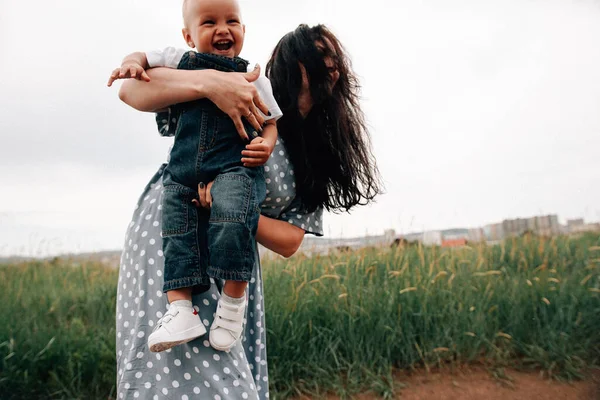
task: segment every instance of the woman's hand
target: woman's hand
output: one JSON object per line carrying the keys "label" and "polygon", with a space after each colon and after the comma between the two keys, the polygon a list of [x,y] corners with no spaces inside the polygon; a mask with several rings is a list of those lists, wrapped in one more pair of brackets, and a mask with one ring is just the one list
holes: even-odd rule
{"label": "woman's hand", "polygon": [[224,73],[215,71],[212,78],[203,83],[206,97],[210,100],[221,110],[225,113],[232,119],[241,138],[249,141],[249,138],[244,128],[242,117],[246,118],[255,129],[260,132],[264,123],[264,119],[259,110],[261,110],[265,115],[269,114],[269,110],[260,97],[256,88],[252,83],[258,79],[260,75],[260,67],[257,65],[253,71],[245,73]]}
{"label": "woman's hand", "polygon": [[193,198],[192,202],[197,208],[202,207],[208,209],[212,208],[212,197],[210,192],[213,184],[212,180],[207,186],[202,181],[198,185],[198,189],[199,201]]}

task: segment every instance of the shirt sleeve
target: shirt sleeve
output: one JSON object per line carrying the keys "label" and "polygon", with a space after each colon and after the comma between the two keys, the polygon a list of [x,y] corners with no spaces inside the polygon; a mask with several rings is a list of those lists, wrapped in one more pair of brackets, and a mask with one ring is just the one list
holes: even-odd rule
{"label": "shirt sleeve", "polygon": [[166,47],[165,49],[161,50],[146,52],[146,57],[148,62],[149,68],[164,67],[176,69],[183,56],[186,52],[186,50],[172,47]]}
{"label": "shirt sleeve", "polygon": [[270,82],[268,78],[262,75],[254,82],[254,84],[260,97],[265,104],[268,108],[271,115],[270,116],[266,116],[259,110],[265,119],[266,120],[274,119],[276,120],[280,118],[283,114],[276,101],[274,97],[272,87]]}
{"label": "shirt sleeve", "polygon": [[307,212],[303,206],[300,198],[297,196],[292,202],[280,215],[277,219],[289,222],[289,223],[302,229],[308,234],[312,234],[316,236],[323,236],[323,207],[316,208],[318,209],[313,212]]}

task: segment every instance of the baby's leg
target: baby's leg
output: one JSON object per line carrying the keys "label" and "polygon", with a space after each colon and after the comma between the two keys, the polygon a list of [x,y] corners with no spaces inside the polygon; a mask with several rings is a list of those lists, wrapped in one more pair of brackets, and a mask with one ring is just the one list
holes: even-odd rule
{"label": "baby's leg", "polygon": [[185,343],[205,334],[207,330],[192,305],[192,291],[194,287],[203,287],[209,282],[208,275],[204,279],[200,271],[197,224],[199,223],[196,207],[190,202],[197,195],[192,190],[182,185],[165,185],[163,193],[162,210],[162,224],[163,250],[165,259],[163,292],[165,291],[169,302],[169,306],[148,338],[148,346],[152,352],[161,352],[179,344]]}
{"label": "baby's leg", "polygon": [[246,299],[245,292],[248,282],[252,277],[256,256],[255,236],[260,215],[259,206],[264,199],[266,189],[261,170],[240,167],[236,170],[232,169],[216,178],[210,192],[213,198],[208,235],[209,247],[210,251],[208,273],[212,278],[226,280],[217,308],[215,318],[211,327],[209,340],[213,348],[223,351],[229,351],[241,337],[246,308]]}

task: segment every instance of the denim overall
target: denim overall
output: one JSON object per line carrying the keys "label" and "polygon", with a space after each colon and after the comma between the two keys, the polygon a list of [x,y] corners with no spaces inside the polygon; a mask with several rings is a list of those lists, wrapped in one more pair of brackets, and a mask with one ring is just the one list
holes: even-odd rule
{"label": "denim overall", "polygon": [[[193,286],[194,292],[202,292],[210,288],[210,278],[241,281],[250,281],[256,254],[254,242],[260,211],[260,204],[265,200],[266,188],[263,167],[245,168],[241,162],[241,153],[247,143],[240,138],[231,118],[220,110],[208,98],[176,105],[174,114],[179,116],[169,162],[164,173],[164,187],[162,203],[162,226],[163,250],[165,259],[163,291]],[[248,63],[240,58],[229,58],[190,51],[183,56],[178,69],[194,70],[213,69],[228,72],[246,72]],[[211,192],[213,202],[210,212],[195,207],[191,200],[198,199],[197,186],[199,182],[207,183],[214,181]],[[251,138],[258,135],[246,122],[246,130]]]}

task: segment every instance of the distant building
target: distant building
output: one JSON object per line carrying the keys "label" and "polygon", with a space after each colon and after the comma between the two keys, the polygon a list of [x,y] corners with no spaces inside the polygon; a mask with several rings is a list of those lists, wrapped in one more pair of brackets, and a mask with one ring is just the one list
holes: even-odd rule
{"label": "distant building", "polygon": [[421,240],[424,245],[431,246],[438,245],[438,246],[442,244],[442,232],[440,231],[427,231],[422,234],[422,236]]}
{"label": "distant building", "polygon": [[503,223],[498,223],[494,224],[489,224],[483,227],[484,236],[487,241],[495,241],[504,240],[505,236],[503,225]]}
{"label": "distant building", "polygon": [[442,247],[462,247],[467,245],[467,239],[463,238],[459,238],[455,239],[444,239],[442,242]]}
{"label": "distant building", "polygon": [[468,229],[468,241],[471,242],[481,242],[485,241],[485,234],[483,229],[481,228],[470,228],[472,229]]}

